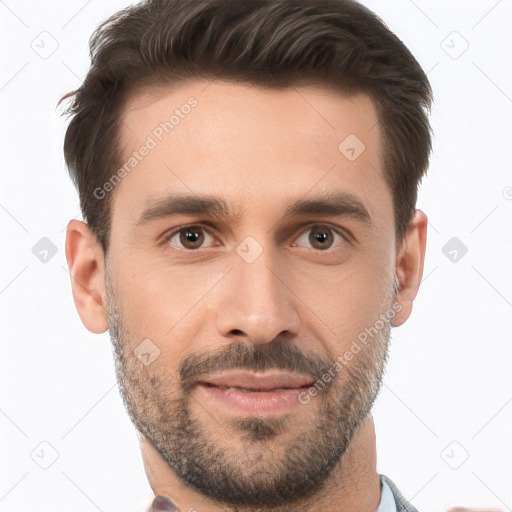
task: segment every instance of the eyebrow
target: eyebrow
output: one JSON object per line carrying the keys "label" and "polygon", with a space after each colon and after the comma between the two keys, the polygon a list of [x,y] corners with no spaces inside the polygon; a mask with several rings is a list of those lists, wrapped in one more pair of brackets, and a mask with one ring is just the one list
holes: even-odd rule
{"label": "eyebrow", "polygon": [[[206,195],[199,196],[197,195],[171,194],[164,197],[156,198],[147,202],[144,210],[136,223],[137,226],[143,225],[149,222],[178,215],[190,215],[226,218],[231,217],[237,222],[244,216],[240,211],[236,214],[230,211],[224,199],[218,196]],[[335,192],[309,199],[300,199],[296,201],[289,200],[285,201],[286,207],[284,215],[285,218],[296,216],[317,215],[317,216],[326,215],[341,217],[351,217],[369,226],[373,225],[371,216],[361,200],[351,193],[345,192]]]}

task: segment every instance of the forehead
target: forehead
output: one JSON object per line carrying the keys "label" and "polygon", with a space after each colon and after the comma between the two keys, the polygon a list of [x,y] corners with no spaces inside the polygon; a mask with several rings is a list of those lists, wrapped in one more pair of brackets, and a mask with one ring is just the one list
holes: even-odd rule
{"label": "forehead", "polygon": [[204,144],[210,141],[220,142],[227,129],[234,131],[243,125],[244,131],[239,131],[237,142],[241,145],[244,141],[244,136],[267,133],[267,140],[278,132],[281,139],[308,139],[311,147],[318,147],[321,140],[337,149],[339,138],[349,134],[355,135],[377,150],[379,131],[377,115],[373,101],[365,93],[347,95],[328,87],[314,86],[279,88],[265,88],[253,85],[216,80],[213,81],[193,81],[178,85],[147,86],[134,90],[128,97],[121,115],[122,121],[120,140],[126,155],[149,134],[157,130],[160,124],[171,123],[170,131],[164,129],[165,143],[179,142],[196,130],[195,137],[186,142],[191,145],[197,140]]}
{"label": "forehead", "polygon": [[303,196],[311,191],[329,193],[337,189],[366,196],[381,192],[386,187],[382,172],[380,132],[375,106],[368,96],[360,94],[350,96],[319,86],[273,89],[216,80],[212,82],[195,81],[177,86],[144,87],[132,94],[125,104],[119,137],[125,174],[114,192],[114,204],[122,210],[128,198],[133,221],[151,199],[168,192],[223,195],[239,211],[255,203],[273,213],[279,200]]}

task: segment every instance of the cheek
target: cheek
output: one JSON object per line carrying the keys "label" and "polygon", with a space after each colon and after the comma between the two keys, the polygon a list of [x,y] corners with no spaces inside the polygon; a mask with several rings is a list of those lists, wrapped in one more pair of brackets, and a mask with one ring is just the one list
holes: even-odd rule
{"label": "cheek", "polygon": [[315,275],[302,273],[298,278],[294,290],[319,318],[332,332],[327,334],[332,346],[330,351],[337,354],[363,331],[375,324],[381,314],[391,306],[392,294],[393,268],[391,259],[376,249],[365,254],[354,255],[346,266],[342,265],[333,270],[333,267]]}
{"label": "cheek", "polygon": [[203,264],[176,265],[165,262],[160,258],[156,259],[145,258],[143,262],[125,260],[123,268],[119,270],[117,278],[117,298],[122,312],[124,324],[132,340],[148,338],[154,340],[162,350],[175,353],[180,347],[186,348],[198,329],[204,324],[198,316],[204,315],[204,308],[207,296],[226,272],[217,264]]}

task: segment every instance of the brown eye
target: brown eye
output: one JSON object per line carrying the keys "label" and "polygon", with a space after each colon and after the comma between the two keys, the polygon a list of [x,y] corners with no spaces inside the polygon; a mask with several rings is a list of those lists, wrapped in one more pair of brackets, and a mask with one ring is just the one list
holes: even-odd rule
{"label": "brown eye", "polygon": [[205,230],[205,229],[199,226],[187,226],[173,232],[167,239],[171,244],[183,249],[194,250],[201,248],[204,242],[208,237],[212,238]]}
{"label": "brown eye", "polygon": [[[321,251],[327,250],[333,247],[337,247],[348,241],[347,238],[340,233],[329,226],[321,225],[313,225],[304,232],[299,239],[299,241],[304,241],[314,249]],[[340,240],[337,245],[335,245],[336,239]],[[302,244],[293,244],[296,245],[304,245]]]}
{"label": "brown eye", "polygon": [[334,238],[332,234],[331,230],[321,227],[319,228],[315,228],[310,230],[309,241],[313,247],[323,250],[331,247],[333,243]]}

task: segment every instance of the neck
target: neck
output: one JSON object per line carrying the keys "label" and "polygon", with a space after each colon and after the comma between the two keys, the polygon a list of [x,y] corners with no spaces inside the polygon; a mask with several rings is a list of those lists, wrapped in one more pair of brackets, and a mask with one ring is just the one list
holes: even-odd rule
{"label": "neck", "polygon": [[219,505],[188,487],[179,479],[158,452],[144,436],[139,435],[139,439],[145,471],[150,485],[154,493],[169,496],[182,512],[193,510],[200,512],[232,512],[245,510],[255,512],[285,512],[298,509],[309,512],[374,512],[379,505],[381,493],[379,476],[376,470],[376,443],[374,423],[370,413],[354,435],[349,447],[320,493],[307,500],[277,509],[245,509]]}

